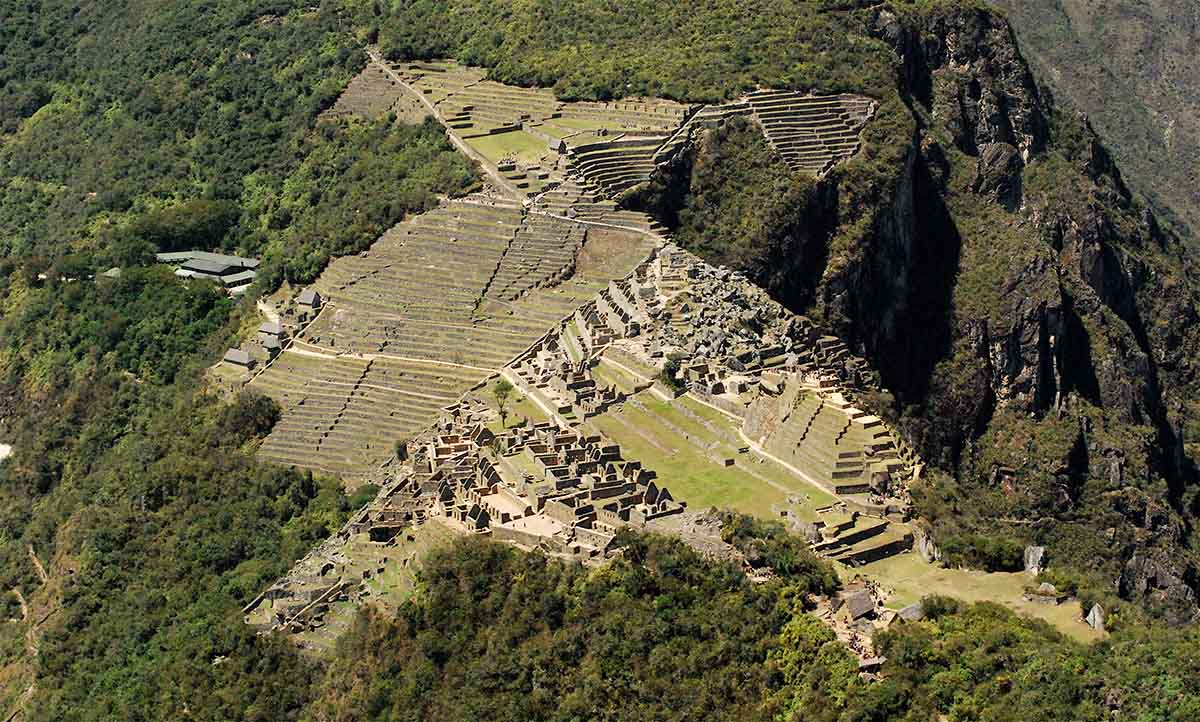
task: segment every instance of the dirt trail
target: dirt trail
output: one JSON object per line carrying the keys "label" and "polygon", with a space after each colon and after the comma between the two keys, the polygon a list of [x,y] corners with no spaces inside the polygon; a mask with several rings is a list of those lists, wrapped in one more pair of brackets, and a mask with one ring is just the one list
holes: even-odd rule
{"label": "dirt trail", "polygon": [[48,580],[48,574],[38,558],[31,544],[27,546],[28,554],[32,563],[33,564],[42,584],[45,584]]}
{"label": "dirt trail", "polygon": [[470,158],[478,162],[491,181],[511,198],[521,200],[524,196],[509,180],[503,177],[489,160],[471,147],[454,132],[449,132],[449,125],[433,102],[410,85],[386,63],[380,54],[375,49],[367,49],[370,60],[400,86],[424,104],[433,117],[447,129],[447,136],[454,146]]}
{"label": "dirt trail", "polygon": [[267,303],[264,299],[259,299],[256,305],[259,312],[271,322],[278,324],[280,323],[280,315],[277,313],[272,304]]}
{"label": "dirt trail", "polygon": [[28,621],[30,614],[28,605],[26,600],[19,588],[14,588],[10,591],[17,597],[22,613],[22,621]]}
{"label": "dirt trail", "polygon": [[328,353],[322,350],[312,350],[321,348],[301,340],[296,340],[290,351],[299,355],[334,361],[339,358],[346,358],[363,360],[380,359],[452,367],[488,373],[495,373],[495,369],[430,359],[377,353]]}

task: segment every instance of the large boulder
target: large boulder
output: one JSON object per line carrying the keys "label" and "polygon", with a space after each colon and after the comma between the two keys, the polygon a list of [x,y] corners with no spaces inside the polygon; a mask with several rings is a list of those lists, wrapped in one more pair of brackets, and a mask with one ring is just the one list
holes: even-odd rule
{"label": "large boulder", "polygon": [[1033,576],[1039,575],[1044,566],[1045,548],[1041,546],[1027,546],[1024,551],[1024,566],[1025,572]]}

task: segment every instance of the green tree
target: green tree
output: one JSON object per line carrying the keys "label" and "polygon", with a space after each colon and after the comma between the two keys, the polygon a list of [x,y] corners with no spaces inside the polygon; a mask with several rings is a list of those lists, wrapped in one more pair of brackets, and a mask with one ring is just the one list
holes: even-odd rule
{"label": "green tree", "polygon": [[500,378],[493,387],[493,392],[498,408],[498,412],[500,416],[503,428],[508,426],[506,422],[508,411],[508,405],[515,390],[512,384],[506,378]]}

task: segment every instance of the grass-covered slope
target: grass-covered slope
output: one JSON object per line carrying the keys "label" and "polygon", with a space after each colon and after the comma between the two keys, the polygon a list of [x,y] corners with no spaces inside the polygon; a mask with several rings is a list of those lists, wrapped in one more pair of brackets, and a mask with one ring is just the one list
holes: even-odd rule
{"label": "grass-covered slope", "polygon": [[[790,584],[754,585],[733,565],[707,563],[679,542],[660,538],[631,538],[622,559],[597,570],[525,553],[492,543],[467,540],[431,556],[424,564],[418,600],[396,621],[363,614],[330,668],[326,688],[313,716],[328,719],[448,720],[647,719],[768,719],[764,703],[778,672],[769,660],[780,652],[776,640],[804,589],[820,589],[833,582],[832,572],[810,558],[811,569],[789,575]],[[844,679],[854,664],[846,651],[834,644],[825,652],[832,671]],[[831,641],[832,633],[818,625],[807,630],[815,647]]]}
{"label": "grass-covered slope", "polygon": [[1137,187],[1155,200],[1160,210],[1173,211],[1178,230],[1194,239],[1200,231],[1200,208],[1194,190],[1200,177],[1200,63],[1194,50],[1197,37],[1196,5],[1188,0],[1123,1],[1099,3],[1083,0],[997,0],[996,5],[1003,8],[1043,80],[1059,95],[1085,111]]}

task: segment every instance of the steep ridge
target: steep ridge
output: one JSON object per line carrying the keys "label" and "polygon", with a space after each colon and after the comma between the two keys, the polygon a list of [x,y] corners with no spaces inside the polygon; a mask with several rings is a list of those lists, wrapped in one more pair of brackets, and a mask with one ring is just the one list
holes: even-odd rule
{"label": "steep ridge", "polygon": [[996,11],[938,2],[920,9],[882,5],[861,11],[865,26],[900,58],[898,86],[904,109],[884,100],[875,122],[865,127],[865,151],[814,181],[788,174],[774,148],[755,140],[753,127],[733,125],[699,133],[650,193],[631,199],[673,226],[677,238],[708,260],[741,268],[792,310],[808,315],[869,360],[891,395],[878,398],[871,410],[894,421],[934,467],[916,502],[954,562],[1019,569],[1019,552],[999,556],[983,549],[999,539],[1042,544],[1103,587],[1140,600],[1180,621],[1196,615],[1198,568],[1188,546],[1195,514],[1200,385],[1193,362],[1200,347],[1200,294],[1189,250],[1132,191],[1088,122],[1039,88],[1008,24]]}
{"label": "steep ridge", "polygon": [[1082,0],[996,0],[1008,16],[1040,76],[1055,93],[1085,111],[1139,191],[1154,199],[1158,210],[1173,213],[1176,227],[1194,242],[1200,223],[1200,207],[1193,190],[1200,176],[1200,158],[1197,141],[1200,136],[1200,66],[1194,49],[1200,38],[1200,15],[1195,3],[1185,0],[1121,1],[1098,3]]}
{"label": "steep ridge", "polygon": [[[1146,599],[1177,620],[1196,615],[1196,564],[1185,548],[1195,498],[1194,439],[1198,385],[1193,363],[1200,341],[1196,324],[1199,295],[1188,250],[1134,197],[1104,147],[1085,122],[1055,104],[1036,86],[1007,25],[994,14],[958,11],[932,15],[908,31],[882,11],[873,25],[904,56],[913,87],[930,89],[918,105],[932,115],[932,126],[914,147],[910,192],[896,200],[914,211],[910,240],[934,235],[942,246],[901,253],[897,270],[910,275],[908,298],[885,304],[909,317],[903,331],[878,334],[864,315],[880,311],[866,303],[854,309],[832,299],[853,287],[855,271],[824,280],[827,317],[873,351],[890,386],[921,410],[907,426],[924,452],[956,477],[957,490],[946,483],[926,497],[927,511],[949,531],[958,523],[937,495],[951,491],[983,512],[965,525],[1036,539],[1117,582],[1121,594]],[[941,358],[923,361],[917,343],[941,349]],[[957,259],[957,270],[935,254]],[[941,318],[921,318],[932,306]]]}

